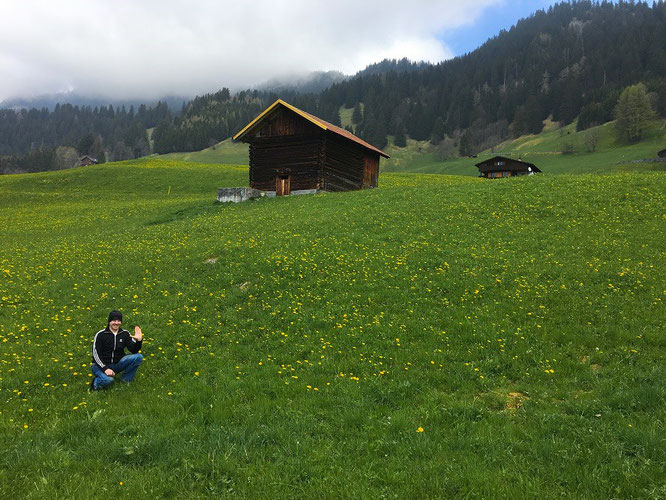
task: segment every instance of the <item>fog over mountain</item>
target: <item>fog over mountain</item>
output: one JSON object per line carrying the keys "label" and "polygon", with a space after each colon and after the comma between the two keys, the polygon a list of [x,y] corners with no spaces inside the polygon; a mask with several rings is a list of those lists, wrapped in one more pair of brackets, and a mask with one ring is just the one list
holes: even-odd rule
{"label": "fog over mountain", "polygon": [[[46,108],[52,111],[57,104],[67,104],[95,107],[112,105],[117,108],[133,106],[137,108],[141,105],[153,106],[158,102],[165,102],[172,111],[177,112],[181,110],[182,106],[196,96],[164,96],[153,99],[126,99],[95,95],[86,95],[73,91],[39,95],[31,97],[18,97],[6,99],[0,102],[0,109],[12,109],[17,110],[34,108],[39,109]],[[250,88],[268,92],[318,93],[334,84],[342,81],[349,76],[337,71],[322,72],[296,73],[273,78]]]}
{"label": "fog over mountain", "polygon": [[327,72],[315,72],[303,74],[294,74],[273,78],[263,83],[259,84],[256,88],[263,91],[276,92],[288,90],[299,93],[318,93],[334,84],[343,81],[347,76],[338,71],[329,71]]}
{"label": "fog over mountain", "polygon": [[158,102],[166,102],[170,109],[174,111],[180,110],[183,104],[190,100],[194,96],[164,96],[153,100],[139,99],[125,99],[91,95],[83,95],[77,92],[65,92],[49,94],[45,94],[32,97],[23,97],[9,98],[0,102],[0,109],[15,109],[13,110],[37,108],[38,109],[46,108],[52,111],[57,104],[64,104],[66,103],[74,105],[95,107],[111,105],[115,107],[120,108],[124,106],[129,109],[132,105],[136,108],[143,104],[150,106],[154,105]]}
{"label": "fog over mountain", "polygon": [[4,2],[0,25],[0,100],[66,92],[117,99],[154,101],[163,95],[189,96],[200,95],[225,87],[235,91],[252,87],[282,75],[335,71],[350,75],[373,63],[388,58],[407,58],[417,61],[439,62],[455,55],[446,38],[463,39],[469,26],[479,27],[478,23],[489,13],[513,16],[507,25],[555,0],[469,0],[465,3],[452,0],[390,0],[361,2],[344,0],[332,3],[302,0],[239,2],[168,0],[85,0],[23,0],[19,2]]}

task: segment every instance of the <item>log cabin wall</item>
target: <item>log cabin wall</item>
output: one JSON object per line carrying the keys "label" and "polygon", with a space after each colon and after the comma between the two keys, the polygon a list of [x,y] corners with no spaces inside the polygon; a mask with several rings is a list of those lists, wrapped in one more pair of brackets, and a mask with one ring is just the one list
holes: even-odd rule
{"label": "log cabin wall", "polygon": [[290,190],[321,189],[320,167],[323,145],[323,138],[310,135],[299,135],[301,136],[267,137],[256,139],[249,146],[250,162],[250,187],[261,190],[268,191],[276,191],[276,178],[282,175],[290,175]]}
{"label": "log cabin wall", "polygon": [[364,158],[364,154],[362,149],[350,141],[338,138],[331,134],[326,134],[325,153],[323,172],[323,188],[327,191],[344,191],[363,188]]}
{"label": "log cabin wall", "polygon": [[252,188],[264,191],[275,191],[277,195],[288,194],[292,191],[316,189],[330,191],[346,191],[377,187],[380,155],[387,156],[343,129],[298,110],[283,102],[278,100],[234,137],[248,143],[250,159],[249,180]]}
{"label": "log cabin wall", "polygon": [[290,190],[313,189],[322,189],[321,168],[323,159],[324,139],[323,131],[301,117],[283,109],[279,109],[265,120],[260,127],[255,130],[249,139],[250,171],[250,187],[266,191],[276,191],[276,178],[282,176],[290,176]]}
{"label": "log cabin wall", "polygon": [[380,155],[368,152],[365,152],[364,157],[364,171],[363,188],[373,188],[378,186],[379,157]]}

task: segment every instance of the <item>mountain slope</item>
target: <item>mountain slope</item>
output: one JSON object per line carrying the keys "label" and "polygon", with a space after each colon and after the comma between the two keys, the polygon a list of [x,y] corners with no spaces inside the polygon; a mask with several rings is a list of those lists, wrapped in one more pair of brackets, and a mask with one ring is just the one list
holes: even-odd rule
{"label": "mountain slope", "polygon": [[571,123],[586,106],[597,111],[592,123],[601,124],[613,119],[613,111],[620,91],[627,85],[643,80],[654,94],[657,113],[666,117],[666,3],[594,3],[581,1],[558,4],[537,13],[491,39],[478,49],[464,56],[409,72],[387,71],[380,74],[361,75],[331,87],[320,96],[321,103],[351,107],[357,102],[364,102],[363,121],[356,127],[362,137],[381,148],[386,134],[393,135],[402,129],[414,140],[439,140],[446,134],[452,135],[455,131],[466,132],[462,154],[474,153],[510,137],[541,131],[543,121],[549,116],[556,122]]}

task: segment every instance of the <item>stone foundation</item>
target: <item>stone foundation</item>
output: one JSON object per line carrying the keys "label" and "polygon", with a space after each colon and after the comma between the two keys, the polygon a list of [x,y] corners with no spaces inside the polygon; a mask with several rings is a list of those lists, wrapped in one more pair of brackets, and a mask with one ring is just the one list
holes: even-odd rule
{"label": "stone foundation", "polygon": [[236,187],[234,188],[219,188],[217,198],[218,202],[228,202],[237,203],[249,200],[250,199],[258,198],[266,196],[265,192],[251,188],[243,187]]}
{"label": "stone foundation", "polygon": [[[230,202],[237,203],[257,198],[266,197],[276,197],[276,191],[263,191],[251,188],[243,187],[237,187],[233,188],[218,188],[218,194],[217,198],[218,202]],[[322,190],[312,189],[306,190],[295,190],[291,192],[289,196],[303,195],[308,194],[317,194]]]}

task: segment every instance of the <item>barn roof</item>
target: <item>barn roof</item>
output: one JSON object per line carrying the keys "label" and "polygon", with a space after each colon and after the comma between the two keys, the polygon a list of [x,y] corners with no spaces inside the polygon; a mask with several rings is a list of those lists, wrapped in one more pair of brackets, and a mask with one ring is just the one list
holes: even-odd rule
{"label": "barn roof", "polygon": [[259,124],[275,109],[280,106],[284,107],[299,115],[323,130],[328,131],[352,141],[368,149],[377,153],[386,158],[391,158],[386,153],[364,141],[348,131],[341,128],[295,107],[280,99],[278,99],[270,106],[233,137],[233,140],[237,140],[253,129]]}

